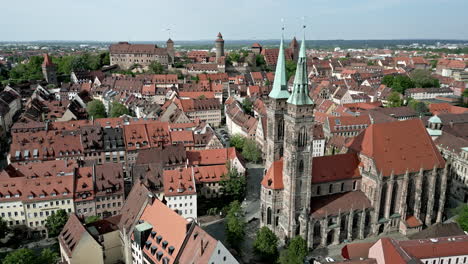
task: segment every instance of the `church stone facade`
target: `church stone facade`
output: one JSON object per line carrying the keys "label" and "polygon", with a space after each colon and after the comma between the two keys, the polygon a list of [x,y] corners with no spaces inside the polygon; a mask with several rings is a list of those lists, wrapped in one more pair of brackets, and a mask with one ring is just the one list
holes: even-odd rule
{"label": "church stone facade", "polygon": [[309,96],[307,61],[305,41],[302,41],[297,61],[297,68],[292,91],[288,91],[285,72],[285,60],[283,40],[281,42],[275,77],[267,111],[267,122],[268,132],[266,144],[266,172],[262,181],[261,194],[261,226],[267,226],[285,242],[297,235],[302,236],[311,248],[360,239],[391,231],[399,231],[406,234],[417,231],[424,227],[443,220],[449,162],[445,162],[419,119],[371,125],[350,143],[348,153],[333,156],[313,157],[313,153],[314,103]]}

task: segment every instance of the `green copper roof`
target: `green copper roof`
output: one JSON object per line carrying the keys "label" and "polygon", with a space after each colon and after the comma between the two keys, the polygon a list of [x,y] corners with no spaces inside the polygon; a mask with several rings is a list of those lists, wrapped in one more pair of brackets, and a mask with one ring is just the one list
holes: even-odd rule
{"label": "green copper roof", "polygon": [[286,70],[285,65],[285,58],[283,41],[283,37],[282,35],[279,51],[278,58],[276,66],[275,76],[274,80],[273,87],[269,95],[270,98],[279,99],[285,99],[289,98],[290,94],[288,90],[287,89]]}
{"label": "green copper roof", "polygon": [[432,116],[428,121],[431,123],[440,123],[438,124],[442,123],[441,119],[436,115]]}
{"label": "green copper roof", "polygon": [[287,102],[291,104],[298,105],[309,105],[313,104],[313,100],[309,96],[308,81],[307,60],[305,44],[305,35],[301,44],[297,65],[295,77],[293,85],[292,95],[289,98]]}

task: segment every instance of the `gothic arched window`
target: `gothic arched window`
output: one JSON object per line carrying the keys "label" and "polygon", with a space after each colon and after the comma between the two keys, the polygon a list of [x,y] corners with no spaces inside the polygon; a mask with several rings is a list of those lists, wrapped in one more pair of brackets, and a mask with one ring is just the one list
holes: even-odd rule
{"label": "gothic arched window", "polygon": [[304,169],[304,164],[302,159],[299,163],[298,171],[299,173],[303,173]]}
{"label": "gothic arched window", "polygon": [[278,124],[277,128],[278,140],[282,140],[284,137],[284,121],[285,120],[281,119],[279,121],[278,119]]}
{"label": "gothic arched window", "polygon": [[267,224],[270,225],[271,225],[272,211],[270,207],[268,207],[267,210]]}
{"label": "gothic arched window", "polygon": [[300,132],[299,130],[298,147],[304,147],[307,143],[307,136],[308,138],[307,132],[305,127],[301,127]]}

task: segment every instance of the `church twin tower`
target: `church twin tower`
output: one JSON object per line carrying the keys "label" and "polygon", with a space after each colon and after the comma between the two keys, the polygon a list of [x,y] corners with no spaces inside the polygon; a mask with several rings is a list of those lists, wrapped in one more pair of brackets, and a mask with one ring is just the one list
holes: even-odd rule
{"label": "church twin tower", "polygon": [[[307,62],[305,42],[305,36],[302,41],[297,60],[297,66],[292,91],[288,91],[286,75],[284,41],[282,36],[278,57],[273,88],[269,95],[269,104],[267,110],[267,144],[266,169],[270,169],[279,160],[283,161],[282,172],[275,172],[282,175],[281,179],[275,179],[282,181],[282,190],[276,193],[278,199],[268,199],[268,197],[262,197],[262,208],[268,206],[276,209],[267,212],[267,216],[262,218],[262,222],[274,221],[274,230],[281,238],[290,238],[300,234],[307,221],[304,217],[308,217],[310,207],[313,148],[312,135],[314,120],[313,114],[314,102],[309,96]],[[269,194],[262,191],[262,196]]]}

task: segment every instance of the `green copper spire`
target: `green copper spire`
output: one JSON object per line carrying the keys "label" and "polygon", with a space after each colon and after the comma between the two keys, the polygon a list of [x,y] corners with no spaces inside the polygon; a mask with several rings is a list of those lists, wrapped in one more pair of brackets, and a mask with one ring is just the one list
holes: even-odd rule
{"label": "green copper spire", "polygon": [[299,105],[309,105],[313,104],[313,100],[309,96],[308,81],[307,60],[305,42],[305,33],[301,45],[297,64],[295,77],[293,85],[292,93],[287,102],[290,104]]}
{"label": "green copper spire", "polygon": [[284,47],[283,33],[281,39],[281,40],[276,67],[275,76],[274,80],[273,87],[269,95],[270,98],[279,99],[285,99],[289,98],[290,94],[287,88],[286,72],[285,61]]}

